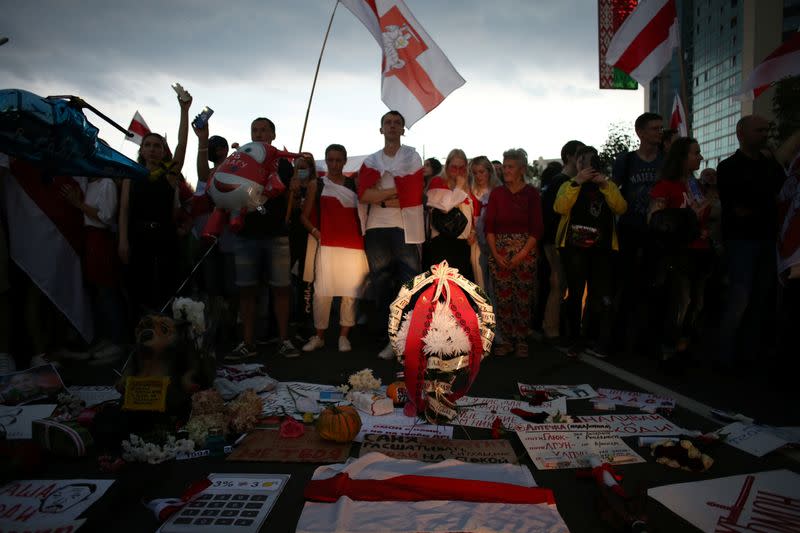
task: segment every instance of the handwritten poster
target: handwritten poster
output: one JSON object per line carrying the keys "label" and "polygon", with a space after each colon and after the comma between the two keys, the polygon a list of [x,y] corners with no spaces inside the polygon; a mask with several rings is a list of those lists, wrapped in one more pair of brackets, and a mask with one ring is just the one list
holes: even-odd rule
{"label": "handwritten poster", "polygon": [[453,427],[448,425],[438,425],[428,424],[415,417],[408,417],[402,414],[402,409],[396,409],[393,414],[378,416],[367,415],[360,412],[362,423],[360,431],[354,441],[362,442],[366,434],[394,435],[412,437],[443,438],[450,439],[453,435]]}
{"label": "handwritten poster", "polygon": [[648,490],[647,494],[704,532],[800,532],[800,475],[786,470],[772,471],[656,487]]}
{"label": "handwritten poster", "polygon": [[788,444],[788,441],[776,434],[772,428],[739,422],[735,422],[719,430],[719,434],[727,435],[724,442],[734,447],[758,457],[762,457],[767,454]]}
{"label": "handwritten poster", "polygon": [[35,530],[47,530],[46,525],[61,526],[75,520],[104,494],[114,481],[103,479],[74,479],[72,480],[24,480],[11,482],[0,488],[0,516],[6,528],[10,530],[12,525],[23,530],[27,527],[35,525]]}
{"label": "handwritten poster", "polygon": [[614,404],[620,406],[636,407],[636,408],[653,410],[661,408],[666,409],[674,409],[676,404],[673,398],[664,397],[642,392],[618,390],[615,389],[597,388],[598,396],[592,400],[602,404]]}
{"label": "handwritten poster", "polygon": [[566,398],[562,397],[552,401],[546,402],[539,406],[531,406],[526,402],[488,398],[469,397],[469,401],[464,404],[480,404],[474,407],[464,407],[459,410],[459,414],[451,423],[456,426],[474,427],[487,429],[491,428],[496,418],[500,418],[504,428],[511,431],[525,431],[538,424],[526,421],[522,418],[512,413],[510,409],[519,408],[532,413],[546,412],[550,415],[565,415],[567,408]]}
{"label": "handwritten poster", "polygon": [[615,414],[613,415],[603,415],[583,416],[575,417],[577,422],[581,422],[599,424],[608,424],[615,435],[623,437],[644,436],[672,436],[686,434],[685,430],[674,424],[662,416],[657,414],[637,414],[619,415]]}
{"label": "handwritten poster", "polygon": [[227,461],[285,462],[337,463],[345,461],[349,455],[350,443],[339,443],[323,440],[313,427],[305,427],[305,435],[295,438],[280,438],[278,430],[262,430],[251,432],[239,446],[227,457]]}
{"label": "handwritten poster", "polygon": [[614,465],[646,462],[645,460],[626,445],[624,441],[610,432],[608,424],[574,423],[572,424],[541,424],[531,430],[517,433],[535,466],[543,470],[578,468],[590,467],[589,457],[598,457],[604,462]]}
{"label": "handwritten poster", "polygon": [[319,399],[321,391],[337,391],[336,386],[299,382],[278,382],[275,388],[269,392],[259,394],[263,401],[263,408],[262,413],[268,415],[301,414],[305,411],[299,408],[309,402],[316,403]]}
{"label": "handwritten poster", "polygon": [[362,443],[359,455],[361,457],[372,452],[378,452],[397,459],[408,459],[426,462],[439,462],[448,459],[454,459],[464,462],[483,464],[517,464],[516,455],[509,441],[500,439],[494,440],[460,440],[366,434]]}
{"label": "handwritten poster", "polygon": [[518,383],[518,388],[521,396],[532,396],[537,391],[546,391],[551,398],[557,398],[562,396],[569,400],[597,398],[598,394],[589,384],[571,385],[546,385]]}

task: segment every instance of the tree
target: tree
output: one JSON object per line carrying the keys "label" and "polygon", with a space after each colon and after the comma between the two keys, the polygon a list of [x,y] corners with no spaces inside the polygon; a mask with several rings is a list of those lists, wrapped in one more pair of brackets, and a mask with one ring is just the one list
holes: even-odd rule
{"label": "tree", "polygon": [[777,140],[779,143],[784,141],[794,132],[800,130],[800,77],[785,78],[777,83],[775,92],[772,103],[777,125]]}
{"label": "tree", "polygon": [[616,122],[609,125],[608,135],[607,139],[601,147],[599,156],[605,168],[609,170],[618,154],[624,152],[631,151],[637,146],[631,133],[632,129],[630,123],[626,122]]}

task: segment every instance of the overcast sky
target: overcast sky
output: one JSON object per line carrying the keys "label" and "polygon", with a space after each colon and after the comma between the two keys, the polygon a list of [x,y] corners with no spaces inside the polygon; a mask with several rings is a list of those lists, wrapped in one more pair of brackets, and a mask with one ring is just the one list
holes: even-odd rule
{"label": "overcast sky", "polygon": [[[334,5],[334,0],[252,0],[234,1],[182,0],[119,2],[104,0],[0,0],[0,35],[11,39],[0,48],[0,88],[21,88],[41,95],[77,94],[126,127],[137,109],[153,131],[166,133],[172,146],[177,135],[179,109],[170,84],[178,80],[194,97],[191,118],[207,105],[214,110],[210,133],[223,135],[231,142],[248,142],[250,121],[257,116],[268,116],[278,125],[276,145],[298,150],[306,106],[324,33]],[[469,157],[484,154],[495,160],[509,147],[524,147],[532,159],[558,157],[561,145],[573,137],[598,146],[605,140],[609,122],[632,121],[643,109],[643,91],[602,91],[598,89],[596,3],[589,0],[406,0],[406,4],[467,82],[407,132],[404,143],[416,147],[421,154],[443,158],[451,148],[462,147]],[[344,144],[352,155],[374,152],[380,147],[379,118],[387,109],[380,99],[380,50],[370,33],[343,5],[338,7],[321,67],[304,146],[321,160],[325,145],[335,142]],[[89,112],[88,116],[111,146],[133,156],[138,148]],[[191,182],[196,178],[193,163],[183,167]],[[196,155],[196,139],[190,131],[189,154]]]}

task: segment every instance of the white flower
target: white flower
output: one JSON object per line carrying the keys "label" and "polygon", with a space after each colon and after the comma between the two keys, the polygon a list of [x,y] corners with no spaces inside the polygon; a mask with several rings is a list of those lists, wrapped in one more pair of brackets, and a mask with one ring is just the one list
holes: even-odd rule
{"label": "white flower", "polygon": [[412,310],[405,313],[399,329],[393,342],[393,348],[396,354],[404,354],[405,347],[411,321],[413,314],[413,310]]}
{"label": "white flower", "polygon": [[379,389],[381,386],[381,381],[373,376],[372,369],[364,369],[350,376],[348,381],[354,391],[369,391]]}
{"label": "white flower", "polygon": [[427,355],[442,356],[469,353],[471,348],[469,339],[466,333],[456,320],[449,308],[437,302],[428,332],[423,339],[423,352]]}

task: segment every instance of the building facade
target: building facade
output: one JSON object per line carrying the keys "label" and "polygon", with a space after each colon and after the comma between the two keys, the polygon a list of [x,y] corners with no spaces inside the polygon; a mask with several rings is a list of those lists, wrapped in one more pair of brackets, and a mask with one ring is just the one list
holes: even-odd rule
{"label": "building facade", "polygon": [[[744,81],[761,61],[782,42],[784,31],[788,32],[793,20],[800,18],[800,0],[676,0],[681,28],[681,50],[676,52],[671,63],[651,83],[645,94],[645,109],[662,114],[667,122],[671,113],[674,95],[682,91],[681,81],[685,78],[684,101],[692,135],[699,141],[707,166],[716,167],[719,161],[731,155],[738,147],[735,131],[736,122],[743,116],[756,113],[773,121],[772,103],[773,89],[768,90],[754,101],[741,101],[736,97]],[[679,52],[683,59],[681,66]]]}

